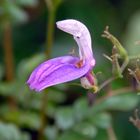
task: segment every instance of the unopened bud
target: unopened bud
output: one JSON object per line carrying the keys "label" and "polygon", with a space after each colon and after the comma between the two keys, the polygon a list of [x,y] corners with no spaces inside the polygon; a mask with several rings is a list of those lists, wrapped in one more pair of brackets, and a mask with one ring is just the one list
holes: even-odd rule
{"label": "unopened bud", "polygon": [[87,89],[91,89],[92,88],[94,84],[93,83],[89,83],[91,82],[86,78],[88,77],[82,77],[80,81],[81,81],[81,84],[83,88]]}
{"label": "unopened bud", "polygon": [[88,72],[90,73],[86,74],[86,76],[82,77],[81,80],[81,84],[83,88],[88,89],[94,89],[94,91],[96,86],[96,91],[94,92],[97,92],[97,82],[96,78],[93,74],[92,72]]}

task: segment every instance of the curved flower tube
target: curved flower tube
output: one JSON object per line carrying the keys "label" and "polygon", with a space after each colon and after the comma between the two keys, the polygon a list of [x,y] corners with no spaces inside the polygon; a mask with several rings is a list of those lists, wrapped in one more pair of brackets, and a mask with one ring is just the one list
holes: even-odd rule
{"label": "curved flower tube", "polygon": [[91,39],[90,34],[88,30],[85,25],[80,22],[76,20],[70,19],[66,20],[56,22],[58,28],[65,32],[69,33],[69,34],[73,35],[73,36],[77,43],[79,48],[79,57],[69,56],[65,56],[54,58],[44,62],[41,64],[33,71],[28,80],[27,83],[29,85],[30,89],[37,91],[41,91],[46,88],[54,85],[74,80],[80,78],[81,78],[81,83],[84,88],[91,88],[94,84],[94,78],[92,74],[91,75],[91,71],[95,64],[95,60],[93,56],[91,44]]}

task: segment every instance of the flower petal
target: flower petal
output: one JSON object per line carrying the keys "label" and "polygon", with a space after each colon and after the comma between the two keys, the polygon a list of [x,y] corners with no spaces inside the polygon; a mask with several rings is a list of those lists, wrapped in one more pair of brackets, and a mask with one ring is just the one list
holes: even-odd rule
{"label": "flower petal", "polygon": [[79,21],[72,19],[66,19],[68,20],[64,20],[56,22],[57,27],[61,30],[72,35],[73,35],[74,38],[78,45],[79,49],[79,55],[80,59],[87,59],[92,67],[96,66],[95,65],[95,61],[92,50],[91,38],[90,33],[86,26],[82,23]]}
{"label": "flower petal", "polygon": [[62,56],[64,57],[60,57],[49,60],[39,65],[32,73],[28,81],[26,82],[29,84],[30,88],[36,90],[36,91],[40,91],[47,87],[58,84],[66,82],[79,78],[83,76],[89,71],[90,67],[90,66],[86,61],[83,66],[79,67],[76,66],[76,64],[80,61],[78,57],[68,56]]}

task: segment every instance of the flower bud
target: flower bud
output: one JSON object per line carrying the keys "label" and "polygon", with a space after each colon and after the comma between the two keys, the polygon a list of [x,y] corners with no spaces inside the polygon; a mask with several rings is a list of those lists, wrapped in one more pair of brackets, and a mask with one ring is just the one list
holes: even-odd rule
{"label": "flower bud", "polygon": [[[97,92],[98,89],[96,77],[94,76],[92,72],[88,72],[85,76],[80,79],[82,87],[86,89],[93,89],[95,93],[96,92]],[[95,88],[96,86],[96,90]]]}

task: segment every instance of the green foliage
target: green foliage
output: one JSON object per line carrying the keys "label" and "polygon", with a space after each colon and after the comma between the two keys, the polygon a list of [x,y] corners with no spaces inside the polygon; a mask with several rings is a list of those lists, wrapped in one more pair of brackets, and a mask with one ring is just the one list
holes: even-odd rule
{"label": "green foliage", "polygon": [[[49,137],[50,140],[55,140],[52,137],[53,134],[56,137],[54,138],[59,137],[60,140],[72,138],[70,139],[87,139],[89,140],[94,138],[98,140],[98,137],[102,137],[106,139],[107,139],[107,135],[103,132],[107,129],[109,129],[112,124],[112,120],[113,120],[112,116],[109,112],[110,110],[115,111],[113,110],[123,111],[127,111],[133,109],[140,101],[136,94],[132,93],[127,93],[123,94],[117,95],[105,99],[96,104],[91,107],[89,107],[86,99],[84,98],[80,98],[75,102],[73,106],[57,108],[57,109],[54,115],[55,122],[57,126],[57,128],[62,130],[65,132],[59,135],[58,130],[53,128],[52,132],[51,130],[50,132],[51,128],[48,130],[46,128],[46,133],[49,135],[45,137]],[[102,136],[100,136],[100,132],[98,131],[103,131]]]}
{"label": "green foliage", "polygon": [[26,6],[36,6],[38,4],[38,0],[15,0],[15,2],[17,5]]}
{"label": "green foliage", "polygon": [[18,65],[17,70],[17,77],[22,80],[25,81],[33,69],[42,62],[45,61],[45,54],[37,54],[35,55],[30,58],[22,60]]}
{"label": "green foliage", "polygon": [[21,132],[14,124],[5,124],[1,122],[0,125],[0,140],[30,140],[30,138],[28,134],[26,133]]}
{"label": "green foliage", "polygon": [[97,132],[97,128],[93,126],[95,125],[94,124],[86,122],[82,122],[80,123],[75,125],[73,129],[74,129],[75,132],[84,136],[88,138],[89,140],[91,138],[92,140],[95,136],[96,137]]}
{"label": "green foliage", "polygon": [[22,22],[27,20],[27,16],[25,12],[22,10],[16,5],[11,1],[6,0],[4,1],[3,1],[2,5],[0,5],[1,8],[3,12],[2,13],[0,16],[0,20],[1,19],[3,24],[6,24],[4,23],[11,21],[9,22],[14,22],[14,23],[18,22]]}
{"label": "green foliage", "polygon": [[10,110],[12,109],[7,106],[8,105],[4,105],[0,107],[1,113],[0,111],[1,116],[1,119],[6,120],[4,121],[12,122],[21,127],[25,127],[29,128],[38,129],[40,125],[39,118],[39,117],[36,113],[22,110]]}
{"label": "green foliage", "polygon": [[55,116],[56,122],[56,123],[60,129],[64,130],[69,128],[73,126],[75,123],[74,116],[74,112],[72,108],[70,107],[65,107],[58,109]]}
{"label": "green foliage", "polygon": [[[67,140],[65,139],[70,140],[84,140],[87,138],[82,135],[72,131],[69,131],[65,133],[60,136],[61,137],[57,139],[60,140]],[[89,138],[89,140],[90,140],[90,139]]]}
{"label": "green foliage", "polygon": [[[13,81],[9,82],[5,81],[5,72],[6,74],[4,63],[0,63],[0,136],[0,140],[31,140],[32,133],[29,131],[33,131],[36,135],[39,131],[41,123],[42,106],[42,102],[45,92],[37,93],[29,89],[26,83],[26,81],[34,68],[42,62],[46,60],[45,54],[39,52],[38,50],[42,51],[44,46],[44,37],[45,39],[44,33],[46,29],[46,21],[45,23],[47,13],[45,0],[44,3],[37,0],[0,0],[0,25],[6,25],[7,22],[14,24],[13,35],[14,40],[13,45],[15,56],[15,68],[15,76]],[[45,128],[44,135],[47,140],[109,140],[108,129],[112,127],[115,131],[117,140],[123,140],[125,139],[130,140],[139,139],[139,134],[137,131],[128,120],[131,112],[139,105],[140,99],[136,92],[118,92],[116,95],[116,90],[126,87],[130,88],[133,85],[130,78],[125,79],[116,80],[109,86],[109,90],[105,88],[96,95],[93,105],[89,105],[87,96],[87,92],[80,87],[72,86],[65,84],[57,85],[50,88],[47,97],[47,102],[45,108],[45,113],[47,121]],[[80,0],[74,1],[56,0],[52,0],[53,6],[57,7],[64,1],[64,5],[62,5],[60,10],[57,15],[57,20],[64,19],[70,17],[83,21],[89,28],[92,36],[94,31],[94,54],[97,61],[95,72],[101,71],[105,77],[110,75],[111,69],[111,65],[106,65],[106,59],[102,58],[102,53],[110,54],[111,48],[105,41],[100,37],[104,27],[106,24],[110,24],[112,29],[117,35],[121,35],[121,29],[124,28],[124,24],[127,20],[123,18],[123,15],[118,18],[119,11],[123,14],[124,5],[116,10],[110,2],[111,1],[102,1],[95,4],[94,1],[88,1]],[[139,13],[138,13],[131,18],[126,34],[124,42],[128,50],[130,55],[137,55],[139,51],[138,45],[136,48],[133,43],[138,40],[140,40],[139,27]],[[70,43],[73,42],[56,31],[55,33],[56,39],[52,53],[55,57],[63,54],[67,54],[72,47],[77,45]],[[37,6],[36,17],[32,20],[29,19],[28,10],[33,15],[34,9],[32,9],[33,6]],[[17,26],[18,23],[26,23],[26,25]],[[126,7],[131,7],[130,0]],[[103,82],[102,76],[96,75]],[[30,45],[29,41],[37,45]],[[17,53],[21,59],[16,58]],[[29,37],[34,34],[34,39]],[[115,123],[117,115],[117,123]],[[21,131],[25,129],[27,132]],[[3,42],[0,42],[1,47]],[[32,54],[36,51],[35,55]],[[35,28],[31,28],[32,25]],[[2,52],[0,49],[0,55]],[[109,93],[109,92],[111,92],[111,97]],[[60,39],[62,39],[60,44]]]}
{"label": "green foliage", "polygon": [[57,127],[53,126],[47,126],[47,128],[46,128],[44,133],[46,133],[43,135],[46,135],[44,136],[50,140],[56,140],[58,135],[58,131]]}
{"label": "green foliage", "polygon": [[112,122],[111,123],[112,118],[110,114],[105,112],[100,112],[102,113],[98,113],[93,116],[90,116],[89,115],[88,120],[91,124],[93,124],[99,128],[104,129],[109,128],[110,127]]}
{"label": "green foliage", "polygon": [[107,98],[101,102],[101,103],[94,106],[94,108],[92,108],[93,112],[97,113],[96,112],[96,110],[98,111],[107,110],[105,109],[114,110],[118,110],[125,111],[133,109],[140,101],[140,100],[135,93],[125,93],[125,94],[114,96],[113,96],[109,98]]}
{"label": "green foliage", "polygon": [[126,31],[124,38],[125,38],[124,43],[128,50],[130,56],[134,56],[139,55],[140,49],[139,44],[136,43],[139,41],[140,41],[140,25],[139,27],[140,23],[140,12],[138,12],[134,14],[131,18]]}
{"label": "green foliage", "polygon": [[15,23],[13,24],[18,23],[26,22],[28,20],[28,16],[26,12],[25,12],[21,6],[35,6],[37,4],[37,0],[20,0],[12,1],[6,0],[2,0],[0,4],[0,8],[2,12],[1,11],[0,17],[2,26],[6,23],[8,22]]}

